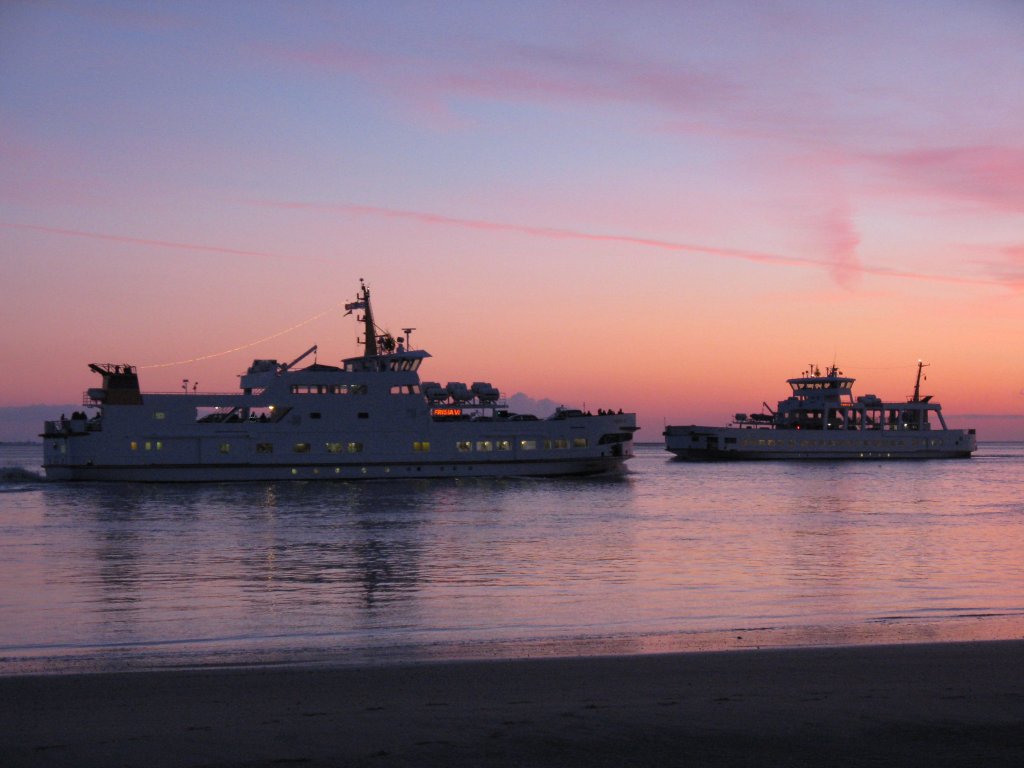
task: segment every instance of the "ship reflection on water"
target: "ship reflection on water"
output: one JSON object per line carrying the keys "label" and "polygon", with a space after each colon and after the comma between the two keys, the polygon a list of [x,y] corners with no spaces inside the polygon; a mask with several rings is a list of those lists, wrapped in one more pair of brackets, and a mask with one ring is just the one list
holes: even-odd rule
{"label": "ship reflection on water", "polygon": [[660,446],[640,446],[630,474],[603,478],[547,480],[497,479],[344,483],[138,484],[37,484],[6,488],[0,585],[5,621],[0,627],[0,673],[268,662],[348,662],[444,657],[633,652],[814,642],[878,642],[1018,636],[1024,628],[1024,571],[1024,445],[983,446],[971,462],[683,464],[671,460]]}

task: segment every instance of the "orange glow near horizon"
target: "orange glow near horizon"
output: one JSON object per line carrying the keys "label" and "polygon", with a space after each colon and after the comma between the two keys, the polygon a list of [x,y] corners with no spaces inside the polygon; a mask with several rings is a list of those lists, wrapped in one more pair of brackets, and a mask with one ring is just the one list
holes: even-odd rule
{"label": "orange glow near horizon", "polygon": [[[825,327],[806,333],[807,350],[795,350],[779,340],[807,310],[807,306],[779,304],[777,312],[749,330],[734,322],[721,322],[716,329],[698,319],[713,311],[697,300],[697,316],[649,307],[649,315],[666,323],[663,332],[647,332],[647,311],[630,323],[628,311],[595,315],[587,322],[557,325],[541,311],[499,313],[509,325],[475,323],[454,305],[419,298],[412,344],[432,353],[419,373],[425,381],[491,381],[506,397],[519,393],[573,407],[620,409],[638,412],[642,429],[637,439],[657,442],[664,423],[726,423],[736,412],[760,412],[764,400],[771,408],[789,393],[785,379],[799,375],[811,362],[823,367],[836,361],[845,374],[857,378],[855,392],[899,400],[911,395],[917,360],[909,353],[901,360],[889,350],[876,349],[870,339],[905,334],[908,350],[933,345],[923,389],[942,403],[951,426],[977,428],[982,439],[1024,439],[1024,420],[1014,415],[1020,392],[1000,391],[978,375],[986,363],[953,321],[937,331],[890,329],[887,323],[859,324],[861,334],[836,353],[823,356],[814,350],[831,348]],[[252,358],[272,358],[286,363],[313,343],[320,344],[316,359],[329,364],[362,352],[356,341],[362,327],[339,308],[341,303],[280,329],[270,328],[265,315],[257,326],[231,325],[231,331],[263,334],[257,339],[232,339],[213,321],[205,337],[201,331],[178,332],[136,321],[108,330],[94,318],[83,319],[72,338],[49,346],[62,352],[39,359],[28,350],[7,381],[5,405],[76,402],[81,392],[92,384],[86,363],[119,361],[138,365],[143,391],[178,391],[186,378],[204,391],[232,392]],[[395,307],[385,291],[374,282],[375,315],[383,322]],[[1019,374],[1010,356],[986,364],[1007,382]],[[954,351],[936,346],[932,331],[961,341]],[[192,347],[192,333],[204,343],[192,358],[178,359]],[[837,311],[832,319],[833,333],[844,327],[845,313]],[[171,334],[165,344],[152,345],[161,332]],[[380,323],[394,332],[408,323]],[[975,324],[970,333],[992,333],[982,325]],[[588,299],[578,298],[579,311],[583,313]],[[504,298],[494,293],[495,306],[503,306]],[[424,321],[424,305],[435,316]]]}

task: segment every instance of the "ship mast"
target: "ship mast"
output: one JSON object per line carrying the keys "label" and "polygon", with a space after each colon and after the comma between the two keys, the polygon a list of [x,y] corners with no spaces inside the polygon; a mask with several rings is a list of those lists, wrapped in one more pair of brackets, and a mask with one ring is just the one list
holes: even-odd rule
{"label": "ship mast", "polygon": [[364,322],[364,350],[363,357],[372,357],[378,355],[376,328],[373,319],[369,289],[360,277],[360,291],[357,295],[357,301],[345,304],[346,314],[350,314],[354,310],[364,310],[363,318],[356,318]]}
{"label": "ship mast", "polygon": [[920,402],[920,385],[922,377],[922,371],[926,364],[919,360],[914,392],[912,402]]}

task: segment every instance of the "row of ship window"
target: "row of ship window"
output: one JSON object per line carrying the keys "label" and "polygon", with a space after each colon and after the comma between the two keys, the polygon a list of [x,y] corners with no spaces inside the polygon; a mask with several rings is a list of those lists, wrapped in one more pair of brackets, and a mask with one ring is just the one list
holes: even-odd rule
{"label": "row of ship window", "polygon": [[[512,441],[507,439],[492,440],[458,441],[455,447],[460,452],[471,452],[512,451]],[[587,448],[589,443],[587,438],[578,437],[571,440],[563,438],[555,439],[541,440],[544,450],[578,448]],[[325,442],[325,450],[329,453],[359,453],[363,451],[363,442]],[[134,440],[130,442],[130,450],[159,451],[163,449],[163,441],[138,441]],[[411,448],[415,452],[428,452],[432,449],[430,441],[414,441]],[[518,440],[519,450],[536,450],[539,442],[533,439]],[[256,443],[255,449],[258,454],[274,453],[274,444],[269,442]],[[312,451],[312,444],[307,442],[293,443],[293,453],[308,453]],[[227,454],[231,452],[233,445],[229,442],[222,442],[219,447],[220,453]]]}
{"label": "row of ship window", "polygon": [[[874,447],[927,447],[930,442],[926,439],[873,440],[863,441],[857,444],[845,441],[814,439],[756,439],[744,438],[739,441],[740,446],[744,447],[763,446],[772,447],[776,446],[783,447],[841,447],[853,448]],[[941,445],[941,440],[931,439],[932,448]],[[735,438],[726,438],[726,443],[736,442]]]}
{"label": "row of ship window", "polygon": [[[291,394],[368,394],[368,388],[366,384],[336,384],[334,385],[291,385]],[[390,387],[390,394],[420,394],[420,385],[395,385]]]}
{"label": "row of ship window", "polygon": [[[363,446],[362,442],[329,442],[324,445],[328,453],[357,453],[362,452]],[[129,448],[133,451],[143,450],[148,451],[163,451],[163,441],[141,441],[131,440]],[[256,453],[268,454],[274,452],[274,444],[267,442],[256,443]],[[294,444],[293,449],[295,453],[306,453],[311,451],[313,446],[309,443],[302,442]],[[222,442],[219,447],[220,453],[226,454],[231,452],[232,447],[230,442]]]}

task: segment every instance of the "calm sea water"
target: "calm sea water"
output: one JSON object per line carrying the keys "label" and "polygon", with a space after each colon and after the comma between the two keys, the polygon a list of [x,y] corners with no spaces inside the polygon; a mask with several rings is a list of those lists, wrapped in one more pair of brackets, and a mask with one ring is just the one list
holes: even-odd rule
{"label": "calm sea water", "polygon": [[1024,444],[987,443],[972,460],[910,462],[697,464],[673,462],[660,446],[640,446],[624,477],[579,480],[425,481],[187,485],[57,484],[38,480],[41,447],[0,447],[0,674],[245,663],[372,663],[429,658],[592,654],[799,644],[1024,637]]}

